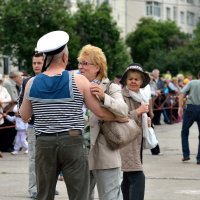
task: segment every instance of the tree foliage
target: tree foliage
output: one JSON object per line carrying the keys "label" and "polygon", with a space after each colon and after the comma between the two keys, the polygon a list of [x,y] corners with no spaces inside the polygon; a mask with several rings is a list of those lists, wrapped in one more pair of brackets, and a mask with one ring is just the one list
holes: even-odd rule
{"label": "tree foliage", "polygon": [[[131,55],[133,60],[140,63],[144,65],[150,69],[155,67],[162,68],[160,65],[167,60],[166,53],[167,53],[184,45],[187,41],[187,35],[181,32],[174,22],[170,21],[156,21],[150,18],[142,18],[139,22],[135,31],[129,34],[126,41],[128,46],[131,48]],[[149,65],[154,63],[154,66]]]}
{"label": "tree foliage", "polygon": [[194,46],[198,47],[199,49],[200,45],[200,21],[197,25],[195,30],[194,31],[194,38],[192,42]]}
{"label": "tree foliage", "polygon": [[120,38],[120,33],[115,22],[113,20],[110,13],[111,11],[110,7],[106,4],[104,4],[97,8],[93,8],[91,4],[81,4],[77,13],[73,14],[68,10],[67,3],[65,6],[63,0],[8,0],[0,0],[0,35],[1,51],[3,55],[8,55],[16,61],[15,65],[18,65],[21,70],[31,71],[31,55],[36,46],[37,40],[43,35],[48,32],[56,30],[63,30],[69,33],[70,39],[68,44],[69,48],[69,62],[68,69],[77,69],[77,59],[78,53],[82,46],[89,43],[98,46],[103,49],[107,58],[109,66],[109,73],[112,77],[116,73],[122,72],[124,68],[131,60],[124,42]]}
{"label": "tree foliage", "polygon": [[30,58],[33,51],[36,45],[37,40],[44,34],[50,31],[57,30],[68,30],[69,34],[73,32],[73,21],[69,14],[64,6],[63,0],[50,0],[52,1],[44,0],[9,0],[5,1],[1,1],[1,6],[4,7],[1,20],[2,27],[1,34],[4,37],[1,37],[0,41],[2,45],[2,53],[8,55],[17,59],[17,65],[22,69],[27,69],[30,64],[31,59]]}
{"label": "tree foliage", "polygon": [[[188,40],[187,38],[185,39],[180,39],[175,38],[175,42],[173,37],[169,40],[171,43],[171,47],[173,44],[174,48],[167,49],[165,48],[159,50],[159,52],[156,48],[155,50],[151,50],[149,58],[144,64],[145,66],[148,70],[152,70],[154,68],[158,68],[163,73],[167,71],[168,69],[174,75],[175,75],[181,72],[185,74],[193,74],[195,77],[200,68],[200,24],[199,24],[194,32],[194,36],[193,39]],[[177,43],[181,45],[176,45]]]}
{"label": "tree foliage", "polygon": [[108,73],[111,78],[115,75],[123,72],[126,67],[131,61],[130,55],[127,51],[127,48],[124,42],[120,38],[120,33],[118,28],[116,22],[113,21],[111,14],[111,9],[106,2],[100,5],[102,6],[95,9],[91,4],[79,4],[79,11],[75,15],[75,20],[77,24],[76,29],[77,34],[80,36],[80,40],[81,46],[88,44],[94,45],[100,47],[104,52],[107,58],[108,64]]}

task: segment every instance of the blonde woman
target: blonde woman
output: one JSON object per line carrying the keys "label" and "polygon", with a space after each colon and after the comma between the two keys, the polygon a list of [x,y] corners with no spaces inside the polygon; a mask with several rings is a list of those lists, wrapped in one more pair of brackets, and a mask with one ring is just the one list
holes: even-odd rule
{"label": "blonde woman", "polygon": [[[99,197],[100,200],[123,200],[122,195],[120,187],[121,181],[120,177],[121,171],[121,163],[120,152],[117,150],[111,150],[108,145],[100,129],[99,122],[99,118],[93,113],[89,112],[90,147],[89,156],[89,167],[91,171],[91,194],[94,188],[96,181]],[[120,86],[114,83],[109,86],[109,90],[110,94],[105,94],[106,87],[110,80],[107,77],[107,63],[106,58],[102,50],[95,46],[89,45],[85,45],[81,50],[78,57],[79,67],[80,73],[86,77],[91,83],[91,87],[90,87],[92,94],[96,95],[103,107],[107,108],[110,111],[117,116],[122,117],[126,117],[128,113],[128,108],[122,97]],[[93,199],[92,194],[89,200]],[[92,179],[93,175],[95,179]]]}

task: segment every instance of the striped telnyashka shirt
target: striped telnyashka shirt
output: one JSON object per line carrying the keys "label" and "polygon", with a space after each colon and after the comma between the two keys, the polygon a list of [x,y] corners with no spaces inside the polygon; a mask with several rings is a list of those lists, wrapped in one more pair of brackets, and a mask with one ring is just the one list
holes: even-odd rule
{"label": "striped telnyashka shirt", "polygon": [[44,74],[40,74],[36,76],[33,80],[28,94],[28,99],[32,102],[33,113],[35,117],[34,126],[36,136],[43,133],[57,133],[67,131],[71,129],[76,129],[83,130],[84,126],[83,113],[82,109],[83,105],[83,97],[80,93],[74,81],[74,76],[67,71],[63,71],[62,75],[52,76],[48,76]]}

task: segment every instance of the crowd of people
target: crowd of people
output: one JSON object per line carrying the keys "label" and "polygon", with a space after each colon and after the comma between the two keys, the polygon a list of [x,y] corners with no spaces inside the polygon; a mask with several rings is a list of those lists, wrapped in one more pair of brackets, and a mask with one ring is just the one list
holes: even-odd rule
{"label": "crowd of people", "polygon": [[178,122],[181,120],[178,116],[178,98],[181,90],[184,86],[187,82],[188,83],[189,79],[185,77],[181,74],[179,74],[176,76],[172,77],[169,72],[160,77],[160,73],[158,69],[154,69],[151,74],[151,79],[150,83],[153,100],[153,105],[154,115],[153,122],[156,126],[161,124],[161,115],[163,115],[164,123],[169,124],[176,122]]}
{"label": "crowd of people", "polygon": [[[8,76],[4,76],[0,73],[0,128],[1,132],[0,137],[0,150],[3,151],[10,151],[10,152],[14,150],[13,148],[14,146],[13,142],[15,138],[16,134],[15,126],[14,126],[13,122],[10,122],[8,116],[7,118],[8,113],[11,117],[15,115],[13,111],[14,106],[18,103],[17,102],[22,82],[22,73],[21,73],[17,71],[11,71]],[[17,123],[16,127],[18,127]]]}
{"label": "crowd of people", "polygon": [[[117,75],[110,85],[107,73],[107,62],[106,57],[101,48],[89,44],[82,47],[77,57],[79,74],[66,70],[68,64],[69,52],[67,45],[70,36],[64,31],[54,31],[44,35],[38,40],[36,49],[32,57],[33,76],[23,78],[20,72],[10,72],[7,78],[0,75],[0,126],[7,131],[11,128],[6,128],[8,121],[15,121],[15,134],[11,136],[14,143],[11,153],[16,156],[22,148],[29,157],[29,181],[28,190],[31,199],[48,200],[53,199],[56,192],[56,184],[60,174],[63,178],[67,188],[68,195],[70,200],[94,200],[94,189],[96,185],[100,200],[143,200],[145,195],[145,175],[142,167],[143,159],[143,132],[149,126],[160,125],[162,113],[165,124],[181,121],[183,113],[181,109],[185,106],[188,113],[184,113],[182,133],[181,132],[183,155],[182,161],[188,161],[190,157],[188,139],[190,126],[196,121],[200,131],[200,98],[196,93],[200,94],[200,80],[185,79],[182,74],[174,77],[168,72],[162,78],[158,69],[154,69],[151,73],[145,72],[139,63],[131,63],[122,75]],[[134,140],[122,149],[112,150],[108,145],[100,126],[100,121],[116,121],[120,123],[127,122],[128,117],[133,119],[141,129],[141,134]],[[155,149],[151,149],[152,154],[160,154],[160,149],[158,144]],[[200,164],[200,147],[198,147],[197,164]],[[195,117],[189,120],[191,110],[195,113]],[[109,93],[106,93],[106,89],[109,84]],[[3,157],[1,151],[0,157]]]}

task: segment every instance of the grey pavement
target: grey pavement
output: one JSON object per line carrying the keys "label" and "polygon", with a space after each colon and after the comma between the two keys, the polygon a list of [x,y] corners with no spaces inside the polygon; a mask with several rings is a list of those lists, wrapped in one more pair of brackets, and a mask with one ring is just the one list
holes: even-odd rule
{"label": "grey pavement", "polygon": [[[196,165],[196,157],[198,138],[198,130],[196,124],[191,127],[190,134],[190,140],[191,160],[185,163],[181,161],[182,156],[180,139],[181,123],[176,124],[156,126],[155,128],[161,149],[161,155],[155,156],[151,155],[149,150],[144,150],[144,169],[146,177],[146,183],[145,200],[200,200],[200,165]],[[28,162],[27,155],[25,155],[21,152],[18,156],[14,156],[8,153],[3,153],[4,157],[0,161],[0,200],[29,200],[27,189],[28,181]],[[66,188],[64,182],[58,181],[57,185],[57,189],[60,193],[60,195],[56,196],[54,200],[68,200]],[[98,199],[97,191],[96,193],[96,199]]]}

